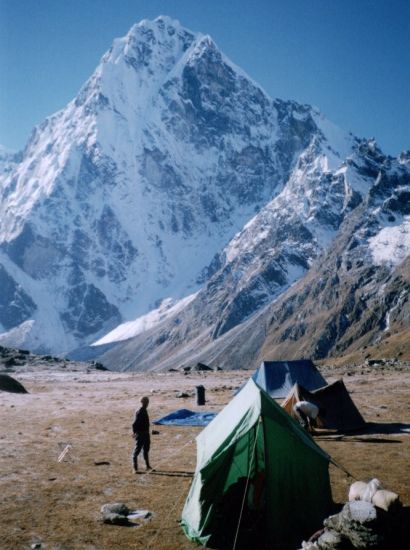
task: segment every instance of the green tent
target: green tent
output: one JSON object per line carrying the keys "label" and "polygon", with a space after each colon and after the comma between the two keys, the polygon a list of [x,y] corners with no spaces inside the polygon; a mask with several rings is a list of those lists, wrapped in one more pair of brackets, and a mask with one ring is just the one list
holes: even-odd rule
{"label": "green tent", "polygon": [[188,538],[203,545],[232,548],[240,525],[237,541],[238,545],[248,537],[252,544],[259,538],[278,545],[297,544],[321,527],[323,519],[328,515],[331,502],[331,495],[328,468],[330,458],[313,440],[307,432],[250,379],[241,391],[197,437],[197,466],[191,487],[182,514],[182,526]]}

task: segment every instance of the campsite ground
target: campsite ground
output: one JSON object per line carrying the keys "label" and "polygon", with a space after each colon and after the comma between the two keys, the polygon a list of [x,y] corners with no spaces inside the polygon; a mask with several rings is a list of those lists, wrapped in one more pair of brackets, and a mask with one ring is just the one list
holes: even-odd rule
{"label": "campsite ground", "polygon": [[[134,446],[129,425],[141,395],[148,394],[151,400],[149,410],[151,421],[178,408],[202,409],[196,406],[194,396],[183,400],[175,396],[178,391],[194,392],[196,385],[203,384],[206,389],[206,410],[218,411],[232,398],[233,390],[249,377],[249,372],[215,372],[207,373],[125,374],[105,372],[54,372],[50,369],[35,372],[11,373],[28,388],[29,394],[0,393],[0,549],[25,549],[38,542],[48,549],[80,550],[125,548],[152,550],[177,550],[198,548],[186,539],[178,523],[191,478],[152,474],[133,475],[129,456]],[[392,369],[361,367],[351,368],[345,367],[324,367],[322,371],[329,382],[342,376],[349,391],[366,420],[377,424],[370,434],[339,437],[320,437],[317,442],[358,479],[379,478],[386,487],[399,493],[404,504],[410,506],[409,467],[410,435],[397,430],[393,423],[410,423],[409,396],[410,372],[408,368]],[[155,468],[165,471],[193,471],[195,467],[195,437],[201,428],[157,426],[158,434],[152,436],[151,462]],[[100,509],[104,503],[123,501],[132,509],[149,509],[153,517],[136,528],[101,524]],[[345,474],[331,465],[331,477],[333,496],[336,502],[345,502],[349,481]],[[58,458],[67,444],[73,445],[59,463]]]}

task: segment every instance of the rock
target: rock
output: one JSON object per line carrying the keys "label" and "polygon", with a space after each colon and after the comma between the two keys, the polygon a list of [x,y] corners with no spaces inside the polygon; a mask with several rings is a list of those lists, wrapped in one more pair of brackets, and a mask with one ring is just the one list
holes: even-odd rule
{"label": "rock", "polygon": [[[408,522],[397,494],[387,490],[379,489],[372,496],[372,502],[364,500],[353,500],[344,505],[340,513],[330,516],[323,522],[324,530],[318,531],[306,542],[302,542],[302,548],[309,550],[317,549],[326,550],[381,550],[400,549],[406,547],[408,535],[406,528]],[[381,485],[377,478],[368,483],[358,482],[352,484],[349,494],[349,498],[363,498],[366,491],[371,493]]]}
{"label": "rock", "polygon": [[385,359],[367,359],[365,362],[366,365],[371,366],[380,366],[385,364]]}
{"label": "rock", "polygon": [[101,509],[102,519],[103,523],[122,525],[129,525],[128,515],[130,512],[129,508],[123,503],[104,504]]}
{"label": "rock", "polygon": [[348,540],[339,533],[333,530],[328,530],[326,529],[322,535],[318,539],[316,548],[320,548],[322,550],[346,550],[354,548]]}
{"label": "rock", "polygon": [[323,522],[328,531],[333,530],[342,535],[351,542],[353,548],[362,549],[374,549],[379,548],[383,540],[382,531],[376,508],[371,503],[363,501],[347,502],[339,514],[329,517]]}
{"label": "rock", "polygon": [[178,398],[187,398],[191,396],[187,393],[185,392],[181,392],[181,391],[176,394],[177,399]]}
{"label": "rock", "polygon": [[94,368],[97,370],[106,371],[110,370],[109,369],[105,367],[102,363],[98,362],[94,362]]}
{"label": "rock", "polygon": [[207,365],[203,363],[199,362],[193,368],[192,370],[197,371],[212,371],[213,369]]}
{"label": "rock", "polygon": [[131,510],[123,503],[110,503],[102,506],[101,511],[103,523],[120,525],[137,526],[141,524],[137,520],[140,520],[148,521],[154,515],[148,510]]}
{"label": "rock", "polygon": [[128,507],[123,503],[109,503],[102,506],[101,511],[103,513],[107,512],[111,513],[115,513],[123,515],[128,515],[130,511]]}
{"label": "rock", "polygon": [[21,383],[16,380],[10,376],[6,374],[0,374],[0,391],[4,391],[14,393],[20,393],[27,394],[28,392]]}

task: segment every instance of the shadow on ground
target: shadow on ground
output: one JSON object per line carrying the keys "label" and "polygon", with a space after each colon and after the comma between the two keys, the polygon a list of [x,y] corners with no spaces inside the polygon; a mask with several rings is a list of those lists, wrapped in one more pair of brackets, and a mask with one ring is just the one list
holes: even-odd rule
{"label": "shadow on ground", "polygon": [[406,423],[378,423],[368,422],[364,428],[347,433],[325,434],[316,436],[315,439],[319,440],[340,441],[347,441],[345,440],[372,443],[399,443],[402,442],[398,440],[384,439],[377,437],[369,437],[367,436],[390,435],[410,435],[410,424]]}
{"label": "shadow on ground", "polygon": [[406,434],[410,435],[410,423],[375,423],[371,422],[366,424],[366,427],[360,432],[360,435],[373,434],[384,434],[389,435],[402,434]]}

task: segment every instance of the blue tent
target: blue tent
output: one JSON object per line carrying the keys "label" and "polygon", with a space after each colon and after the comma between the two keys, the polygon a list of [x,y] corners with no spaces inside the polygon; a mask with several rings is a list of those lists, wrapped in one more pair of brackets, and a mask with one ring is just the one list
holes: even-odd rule
{"label": "blue tent", "polygon": [[169,425],[192,426],[205,426],[209,424],[215,417],[217,413],[213,412],[197,412],[191,411],[187,409],[179,409],[155,421],[154,424],[161,425]]}
{"label": "blue tent", "polygon": [[295,383],[297,383],[310,391],[325,386],[327,383],[310,360],[298,360],[296,361],[264,361],[257,370],[252,377],[256,384],[264,390],[273,398],[285,398],[292,388]]}

